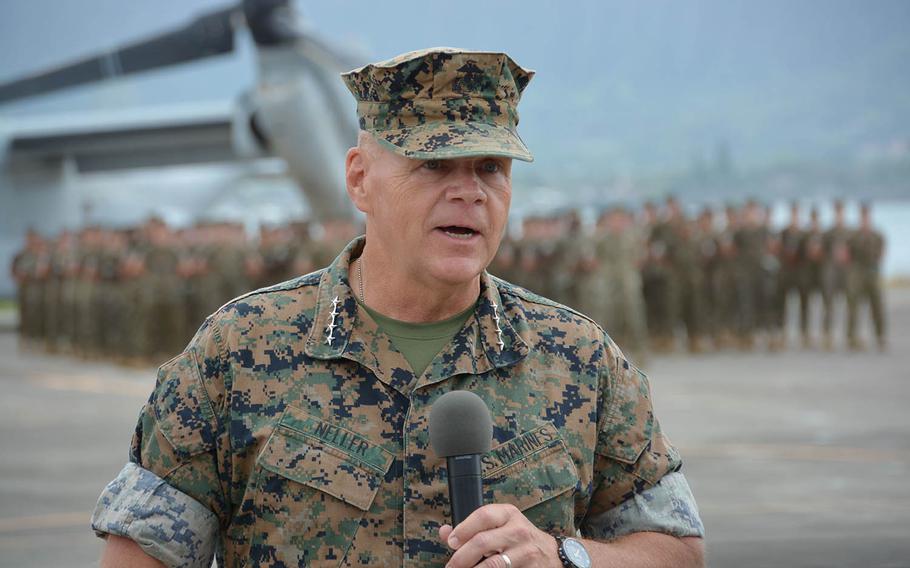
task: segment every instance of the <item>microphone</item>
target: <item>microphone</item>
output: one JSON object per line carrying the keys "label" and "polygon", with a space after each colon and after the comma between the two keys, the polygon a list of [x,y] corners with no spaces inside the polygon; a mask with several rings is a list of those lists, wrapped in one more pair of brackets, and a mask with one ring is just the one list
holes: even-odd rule
{"label": "microphone", "polygon": [[470,391],[451,391],[441,396],[432,406],[429,419],[429,431],[430,443],[437,456],[447,458],[448,485],[452,516],[452,525],[456,526],[483,504],[483,496],[481,466],[481,456],[490,451],[492,442],[492,420],[489,409],[480,397]]}

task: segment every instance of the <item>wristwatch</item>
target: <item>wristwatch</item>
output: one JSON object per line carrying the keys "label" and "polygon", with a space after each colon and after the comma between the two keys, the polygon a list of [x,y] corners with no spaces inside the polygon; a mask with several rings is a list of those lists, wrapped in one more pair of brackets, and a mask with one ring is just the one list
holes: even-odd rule
{"label": "wristwatch", "polygon": [[591,560],[589,555],[583,544],[577,539],[560,536],[556,536],[558,547],[557,549],[559,558],[565,568],[591,568]]}

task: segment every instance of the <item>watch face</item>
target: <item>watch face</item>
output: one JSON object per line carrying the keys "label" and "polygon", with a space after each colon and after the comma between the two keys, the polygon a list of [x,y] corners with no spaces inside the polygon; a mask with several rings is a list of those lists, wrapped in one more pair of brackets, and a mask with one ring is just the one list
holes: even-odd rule
{"label": "watch face", "polygon": [[591,568],[591,560],[584,546],[577,540],[570,538],[566,538],[563,542],[563,550],[567,558],[578,568]]}

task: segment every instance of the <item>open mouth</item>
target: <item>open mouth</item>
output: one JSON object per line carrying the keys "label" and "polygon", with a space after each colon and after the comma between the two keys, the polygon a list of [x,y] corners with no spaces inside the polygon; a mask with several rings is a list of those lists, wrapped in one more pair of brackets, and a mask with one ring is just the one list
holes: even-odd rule
{"label": "open mouth", "polygon": [[444,226],[437,228],[450,237],[463,240],[469,239],[479,233],[471,228],[460,226]]}

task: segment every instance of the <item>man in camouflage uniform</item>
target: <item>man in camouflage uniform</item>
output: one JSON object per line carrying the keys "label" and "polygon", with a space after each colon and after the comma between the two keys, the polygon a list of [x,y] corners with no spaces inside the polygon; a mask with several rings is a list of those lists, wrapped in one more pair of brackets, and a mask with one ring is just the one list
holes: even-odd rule
{"label": "man in camouflage uniform", "polygon": [[740,227],[740,213],[733,204],[726,204],[725,209],[725,225],[723,230],[718,233],[717,242],[717,262],[715,271],[716,307],[717,318],[716,322],[717,330],[716,344],[720,348],[730,347],[734,344],[740,318],[740,308],[737,296],[737,271],[739,252],[735,241],[735,237]]}
{"label": "man in camouflage uniform", "polygon": [[69,351],[73,321],[74,278],[77,272],[76,247],[73,234],[65,229],[53,243],[48,261],[44,290],[45,339],[48,352]]}
{"label": "man in camouflage uniform", "polygon": [[736,278],[737,301],[739,310],[738,339],[741,348],[748,350],[753,348],[756,332],[760,329],[762,317],[765,309],[762,285],[762,259],[765,253],[767,232],[763,224],[761,210],[757,202],[749,200],[744,209],[742,222],[734,235],[734,240],[737,252]]}
{"label": "man in camouflage uniform", "polygon": [[577,309],[582,299],[576,276],[582,259],[579,253],[583,243],[587,238],[583,230],[580,214],[577,210],[569,210],[562,215],[550,217],[555,235],[553,241],[555,245],[551,262],[546,262],[549,268],[551,298],[570,307]]}
{"label": "man in camouflage uniform", "polygon": [[[532,76],[504,54],[438,49],[408,54],[343,75],[357,99],[362,131],[346,162],[347,192],[366,215],[366,237],[354,240],[329,268],[236,299],[209,317],[186,350],[161,368],[157,385],[140,418],[128,465],[102,494],[92,522],[96,532],[120,535],[108,541],[102,566],[155,562],[145,552],[171,566],[208,567],[215,553],[220,566],[560,566],[556,536],[579,536],[598,565],[701,566],[701,525],[676,452],[653,415],[647,381],[597,325],[576,312],[494,278],[484,270],[496,252],[506,222],[511,194],[511,159],[532,160],[516,133],[518,98]],[[449,513],[444,462],[428,448],[429,409],[442,393],[469,389],[485,400],[494,416],[494,449],[484,457],[485,505],[453,529],[445,523]],[[417,366],[414,350],[388,327],[416,329],[420,321],[448,327],[453,320],[458,326],[434,341],[431,361]]]}
{"label": "man in camouflage uniform", "polygon": [[611,330],[613,338],[623,343],[626,350],[634,360],[640,364],[643,360],[647,349],[647,328],[641,278],[639,267],[643,253],[643,244],[639,239],[639,235],[632,230],[633,221],[630,214],[625,208],[617,207],[607,212],[602,221],[603,225],[601,238],[597,240],[597,260],[604,265],[602,288],[605,306],[603,320],[597,320],[604,327]]}
{"label": "man in camouflage uniform", "polygon": [[306,274],[306,272],[295,274],[291,272],[291,265],[296,253],[295,246],[300,239],[294,239],[291,227],[270,227],[262,226],[260,230],[259,255],[263,264],[261,275],[255,287],[257,288],[278,283],[295,276]]}
{"label": "man in camouflage uniform", "polygon": [[768,349],[772,351],[780,350],[783,346],[781,341],[783,334],[777,309],[781,269],[779,256],[781,246],[778,234],[771,227],[772,208],[766,205],[760,209],[763,244],[760,260],[760,292],[759,304],[761,308],[756,319],[759,326],[766,336]]}
{"label": "man in camouflage uniform", "polygon": [[43,333],[42,290],[43,283],[39,275],[40,266],[47,253],[44,241],[36,231],[30,229],[26,235],[25,247],[15,256],[11,266],[12,277],[17,286],[17,299],[19,314],[19,332],[22,345],[30,347],[42,338]]}
{"label": "man in camouflage uniform", "polygon": [[853,233],[848,241],[852,262],[849,276],[847,296],[848,300],[847,333],[848,344],[851,349],[862,349],[863,345],[857,335],[858,311],[861,303],[868,301],[879,350],[884,350],[886,345],[884,313],[880,277],[880,265],[884,252],[884,237],[872,227],[870,205],[864,202],[861,206],[860,225]]}
{"label": "man in camouflage uniform", "polygon": [[516,240],[510,236],[507,231],[502,240],[496,255],[491,263],[489,269],[490,273],[504,280],[511,282],[518,282],[517,259],[517,244]]}
{"label": "man in camouflage uniform", "polygon": [[78,259],[77,289],[76,294],[76,323],[77,327],[74,339],[74,352],[83,357],[99,355],[98,340],[99,327],[102,323],[98,317],[95,301],[98,282],[101,256],[101,233],[99,227],[87,227],[81,232]]}
{"label": "man in camouflage uniform", "polygon": [[695,353],[701,352],[703,341],[703,310],[700,303],[704,274],[701,269],[701,250],[696,227],[685,215],[674,196],[667,199],[668,218],[667,223],[668,230],[667,239],[671,244],[669,248],[674,286],[674,303],[676,314],[675,321],[683,324],[686,331],[689,351]]}
{"label": "man in camouflage uniform", "polygon": [[824,233],[823,242],[825,254],[825,263],[822,274],[822,294],[824,307],[823,322],[823,348],[830,351],[833,347],[832,328],[835,308],[840,298],[846,299],[848,282],[848,276],[851,270],[852,261],[849,243],[852,232],[846,225],[844,215],[844,202],[839,199],[834,201],[834,224]]}
{"label": "man in camouflage uniform", "polygon": [[808,348],[812,346],[812,338],[810,331],[811,303],[816,296],[823,293],[823,270],[825,262],[824,242],[824,234],[820,225],[818,210],[813,207],[810,212],[809,226],[803,234],[800,244],[799,257],[801,261],[799,273],[800,321],[800,328],[803,348]]}
{"label": "man in camouflage uniform", "polygon": [[699,296],[696,304],[700,311],[699,315],[703,336],[711,338],[715,347],[719,347],[720,322],[721,314],[717,300],[720,292],[718,286],[719,247],[718,236],[714,227],[714,213],[712,209],[706,206],[700,212],[697,218],[694,233],[695,246],[698,268],[701,273],[701,286],[694,291]]}
{"label": "man in camouflage uniform", "polygon": [[776,325],[780,332],[779,345],[782,349],[786,344],[787,306],[789,297],[800,292],[800,268],[802,261],[800,254],[800,249],[804,236],[804,232],[800,226],[799,204],[795,200],[790,207],[790,222],[780,233],[778,238],[779,248],[779,270],[777,294],[775,298],[775,307]]}
{"label": "man in camouflage uniform", "polygon": [[671,257],[671,236],[666,222],[659,219],[657,206],[649,201],[644,208],[644,223],[647,236],[646,253],[642,269],[643,294],[645,299],[647,325],[652,347],[658,352],[673,351],[676,313],[675,292],[676,288],[673,279]]}
{"label": "man in camouflage uniform", "polygon": [[97,339],[97,351],[102,354],[115,353],[122,336],[130,332],[123,316],[124,309],[120,273],[121,263],[127,250],[127,235],[122,230],[102,230],[101,249],[98,268],[98,278],[95,289],[96,293],[94,298]]}

